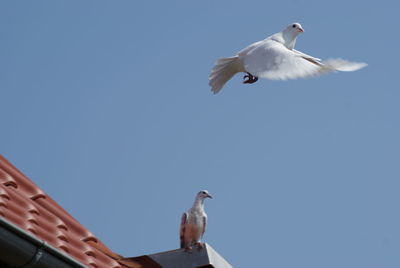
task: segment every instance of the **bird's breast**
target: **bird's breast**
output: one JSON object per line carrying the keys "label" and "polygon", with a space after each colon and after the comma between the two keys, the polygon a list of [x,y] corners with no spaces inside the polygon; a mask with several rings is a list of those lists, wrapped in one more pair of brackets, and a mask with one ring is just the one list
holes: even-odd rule
{"label": "bird's breast", "polygon": [[193,214],[189,216],[188,220],[188,224],[190,224],[198,226],[203,226],[203,216],[198,214]]}
{"label": "bird's breast", "polygon": [[202,233],[202,226],[201,226],[194,224],[190,224],[190,223],[186,225],[185,230],[185,236],[195,239],[199,239]]}

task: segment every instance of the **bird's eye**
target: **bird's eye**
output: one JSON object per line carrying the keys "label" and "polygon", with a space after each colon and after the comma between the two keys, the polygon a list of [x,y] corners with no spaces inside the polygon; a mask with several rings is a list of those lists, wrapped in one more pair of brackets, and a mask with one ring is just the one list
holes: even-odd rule
{"label": "bird's eye", "polygon": [[204,191],[201,192],[204,194],[206,194],[206,192]]}
{"label": "bird's eye", "polygon": [[294,28],[296,28],[296,25],[294,24],[291,26]]}

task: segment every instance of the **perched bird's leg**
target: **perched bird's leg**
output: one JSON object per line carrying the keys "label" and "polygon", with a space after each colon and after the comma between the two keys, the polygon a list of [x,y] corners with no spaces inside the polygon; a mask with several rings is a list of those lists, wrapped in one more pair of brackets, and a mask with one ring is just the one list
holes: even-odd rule
{"label": "perched bird's leg", "polygon": [[[256,82],[257,80],[258,82],[258,77],[256,76],[254,76],[248,72],[247,73],[246,71],[247,75],[244,75],[243,79],[244,79],[243,83],[246,84],[251,84]],[[247,81],[246,79],[247,77]]]}
{"label": "perched bird's leg", "polygon": [[190,246],[186,246],[188,247],[185,247],[184,251],[187,252],[188,252],[192,251],[192,247]]}
{"label": "perched bird's leg", "polygon": [[197,242],[196,244],[198,249],[200,250],[204,248],[205,246],[205,244],[201,242]]}

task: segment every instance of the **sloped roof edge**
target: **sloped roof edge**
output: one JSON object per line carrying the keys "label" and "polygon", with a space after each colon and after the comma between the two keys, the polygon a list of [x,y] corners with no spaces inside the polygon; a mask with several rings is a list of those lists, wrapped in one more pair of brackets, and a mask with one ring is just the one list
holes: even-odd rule
{"label": "sloped roof edge", "polygon": [[0,219],[3,219],[41,241],[44,241],[53,248],[62,253],[91,268],[120,268],[128,266],[117,261],[122,257],[113,252],[86,228],[82,225],[51,198],[46,193],[1,155],[0,156]]}
{"label": "sloped roof edge", "polygon": [[56,267],[61,268],[65,267],[76,268],[87,268],[87,267],[73,258],[50,245],[45,241],[37,238],[31,234],[12,223],[0,217],[0,258],[4,263],[13,267],[22,267],[35,264],[43,268],[51,268]]}

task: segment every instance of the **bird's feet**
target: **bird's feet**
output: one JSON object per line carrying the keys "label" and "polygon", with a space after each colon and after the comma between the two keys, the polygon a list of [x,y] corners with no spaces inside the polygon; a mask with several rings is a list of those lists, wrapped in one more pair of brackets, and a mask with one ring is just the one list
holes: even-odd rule
{"label": "bird's feet", "polygon": [[184,251],[187,252],[191,252],[193,248],[190,246],[188,246],[184,248]]}
{"label": "bird's feet", "polygon": [[201,249],[205,248],[205,243],[199,242],[197,242],[196,245],[198,249],[199,250],[203,250]]}
{"label": "bird's feet", "polygon": [[247,72],[246,76],[245,74],[243,78],[244,79],[243,83],[246,84],[251,84],[256,82],[257,80],[258,82],[258,78],[257,76],[253,76],[253,75]]}

